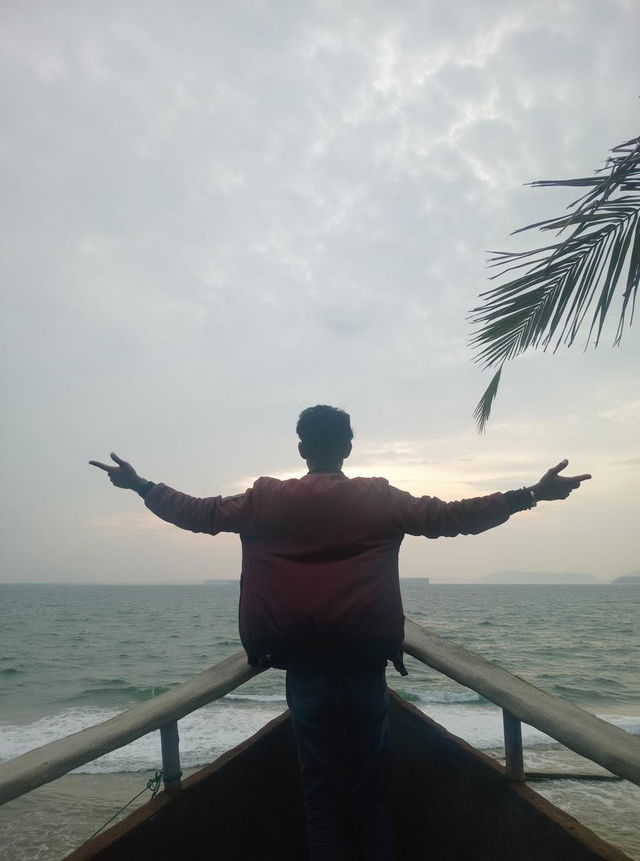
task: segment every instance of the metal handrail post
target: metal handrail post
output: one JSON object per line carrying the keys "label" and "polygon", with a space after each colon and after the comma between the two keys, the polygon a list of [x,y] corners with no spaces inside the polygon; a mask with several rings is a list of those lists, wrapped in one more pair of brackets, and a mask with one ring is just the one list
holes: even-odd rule
{"label": "metal handrail post", "polygon": [[521,721],[506,709],[502,709],[503,720],[506,776],[510,782],[525,782],[525,777],[523,755]]}
{"label": "metal handrail post", "polygon": [[179,746],[179,737],[177,721],[173,721],[168,724],[160,727],[162,759],[162,771],[164,787],[167,792],[178,792],[181,788],[181,776]]}

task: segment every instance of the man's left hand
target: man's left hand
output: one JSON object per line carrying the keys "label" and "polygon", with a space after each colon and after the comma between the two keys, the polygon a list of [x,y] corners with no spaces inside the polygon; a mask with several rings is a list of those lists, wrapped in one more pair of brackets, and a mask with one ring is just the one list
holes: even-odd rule
{"label": "man's left hand", "polygon": [[531,486],[530,490],[534,493],[536,500],[562,500],[567,498],[572,491],[580,487],[581,482],[592,478],[590,474],[583,474],[575,476],[560,476],[559,473],[568,466],[568,460],[565,459],[558,464],[547,471],[536,485]]}

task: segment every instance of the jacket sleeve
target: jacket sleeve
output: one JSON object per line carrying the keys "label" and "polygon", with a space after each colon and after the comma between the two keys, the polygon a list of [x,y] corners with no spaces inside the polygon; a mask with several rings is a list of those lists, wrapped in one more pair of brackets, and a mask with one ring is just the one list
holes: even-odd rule
{"label": "jacket sleeve", "polygon": [[506,522],[515,509],[507,495],[499,492],[490,495],[457,501],[445,502],[435,497],[424,496],[419,498],[390,486],[390,511],[393,522],[407,534],[431,538],[452,537],[459,535],[477,534]]}
{"label": "jacket sleeve", "polygon": [[213,535],[223,532],[239,532],[245,528],[251,517],[251,489],[237,496],[200,498],[187,495],[162,484],[156,484],[145,497],[145,506],[160,518],[183,529],[198,533],[207,533]]}

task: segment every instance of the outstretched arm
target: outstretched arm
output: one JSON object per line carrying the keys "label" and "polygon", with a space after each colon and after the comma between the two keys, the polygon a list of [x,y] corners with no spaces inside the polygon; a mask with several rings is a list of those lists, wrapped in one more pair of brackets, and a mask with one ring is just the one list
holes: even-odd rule
{"label": "outstretched arm", "polygon": [[89,461],[90,464],[99,468],[106,472],[112,484],[117,487],[125,489],[131,489],[139,493],[144,491],[147,486],[152,486],[153,483],[148,481],[144,478],[140,477],[132,466],[112,452],[111,457],[116,465],[105,464],[97,461]]}
{"label": "outstretched arm", "polygon": [[558,474],[569,464],[566,459],[547,471],[536,484],[516,490],[495,493],[479,497],[450,502],[427,496],[417,498],[394,488],[390,489],[391,515],[400,528],[406,533],[434,538],[464,534],[476,534],[495,527],[507,521],[512,514],[532,508],[541,501],[566,499],[572,491],[578,488],[582,482],[592,477],[588,474],[567,477]]}
{"label": "outstretched arm", "polygon": [[157,484],[139,476],[133,466],[112,452],[111,457],[115,464],[107,464],[96,461],[89,461],[90,464],[106,472],[112,484],[117,487],[136,491],[145,501],[146,507],[160,518],[181,528],[196,532],[202,532],[214,535],[222,531],[229,532],[240,532],[243,526],[250,518],[250,507],[251,491],[231,497],[218,497],[199,498],[182,493],[163,484]]}

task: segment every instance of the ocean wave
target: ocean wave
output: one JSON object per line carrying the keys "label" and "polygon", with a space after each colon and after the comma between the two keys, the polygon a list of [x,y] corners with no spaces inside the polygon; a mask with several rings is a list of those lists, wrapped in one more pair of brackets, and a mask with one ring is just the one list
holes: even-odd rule
{"label": "ocean wave", "polygon": [[136,686],[121,680],[115,680],[110,684],[86,688],[79,693],[67,698],[64,702],[77,704],[110,701],[114,706],[134,702],[142,702],[171,690],[171,686],[152,686],[144,687]]}
{"label": "ocean wave", "polygon": [[[492,705],[473,708],[457,705],[434,704],[420,710],[454,734],[462,738],[475,747],[482,750],[502,748],[504,744],[502,710]],[[550,748],[561,746],[556,740],[535,728],[521,723],[523,747],[527,749]],[[634,735],[640,734],[640,716],[618,715],[597,715],[604,720]]]}
{"label": "ocean wave", "polygon": [[433,691],[418,694],[418,701],[427,704],[479,703],[483,701],[482,697],[474,691]]}
{"label": "ocean wave", "polygon": [[279,694],[262,694],[264,695],[256,694],[252,695],[234,694],[226,694],[224,698],[226,700],[246,701],[260,703],[277,703],[281,702],[286,703],[286,696]]}
{"label": "ocean wave", "polygon": [[[240,705],[212,703],[187,716],[179,721],[180,757],[183,769],[203,766],[252,735],[285,710],[276,703],[265,704],[259,710]],[[120,712],[115,709],[103,709],[92,707],[78,707],[66,710],[54,717],[41,719],[25,725],[0,724],[0,763],[9,760],[50,742],[111,719]],[[160,732],[154,731],[124,747],[104,755],[76,769],[76,773],[114,773],[148,771],[161,768]]]}
{"label": "ocean wave", "polygon": [[405,691],[398,689],[398,693],[405,699],[410,702],[417,704],[444,704],[467,703],[479,703],[484,701],[482,697],[474,691],[468,690],[455,691],[449,690],[432,690],[423,692]]}
{"label": "ocean wave", "polygon": [[613,679],[599,678],[592,684],[582,686],[571,682],[565,684],[557,683],[552,686],[551,692],[557,696],[588,708],[598,704],[613,706],[618,705],[638,705],[638,691],[630,689],[627,685]]}
{"label": "ocean wave", "polygon": [[616,726],[635,736],[640,736],[640,716],[631,716],[627,715],[623,716],[600,714],[598,716],[603,720]]}
{"label": "ocean wave", "polygon": [[[184,768],[199,767],[212,761],[256,732],[269,721],[284,711],[283,698],[258,699],[259,695],[242,699],[242,695],[232,695],[203,707],[179,721],[181,763]],[[25,725],[0,724],[0,761],[6,761],[62,737],[108,720],[118,714],[117,708],[72,707],[52,717],[41,719]],[[502,711],[494,706],[468,702],[422,703],[418,707],[433,720],[478,749],[502,749],[503,743]],[[134,772],[159,769],[161,764],[159,732],[153,732],[125,747],[105,755],[77,769],[80,773],[107,773]],[[523,743],[526,750],[552,750],[560,747],[552,738],[529,726],[522,724]],[[605,720],[633,734],[640,735],[640,716],[600,715]]]}

